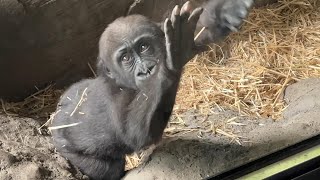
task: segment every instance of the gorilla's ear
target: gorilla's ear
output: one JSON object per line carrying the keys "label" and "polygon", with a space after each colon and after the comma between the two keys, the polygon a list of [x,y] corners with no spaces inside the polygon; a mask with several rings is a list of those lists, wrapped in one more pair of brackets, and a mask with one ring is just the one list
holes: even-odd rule
{"label": "gorilla's ear", "polygon": [[98,57],[97,60],[97,73],[98,77],[100,75],[109,77],[113,79],[112,73],[110,71],[106,65],[105,61],[102,58]]}

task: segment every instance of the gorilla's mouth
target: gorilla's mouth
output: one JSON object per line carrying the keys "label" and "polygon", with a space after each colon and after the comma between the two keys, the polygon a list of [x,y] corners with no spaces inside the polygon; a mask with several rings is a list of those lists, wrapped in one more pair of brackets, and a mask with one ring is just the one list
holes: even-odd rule
{"label": "gorilla's mouth", "polygon": [[146,71],[144,72],[140,71],[139,73],[138,71],[137,77],[141,80],[145,79],[154,74],[156,65],[155,65],[148,67]]}

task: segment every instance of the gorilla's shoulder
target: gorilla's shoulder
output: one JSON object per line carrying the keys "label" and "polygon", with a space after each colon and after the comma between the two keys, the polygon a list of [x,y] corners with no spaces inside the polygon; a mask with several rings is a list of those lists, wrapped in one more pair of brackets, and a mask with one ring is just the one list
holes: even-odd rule
{"label": "gorilla's shoulder", "polygon": [[57,105],[60,106],[66,106],[78,102],[80,98],[87,95],[90,89],[91,92],[93,88],[90,87],[94,86],[99,83],[96,79],[85,79],[71,85],[70,87],[66,89],[64,93],[61,95],[59,104]]}
{"label": "gorilla's shoulder", "polygon": [[114,94],[113,93],[113,92],[115,88],[114,82],[105,78],[101,77],[96,77],[98,78],[90,79],[85,79],[71,85],[63,94],[60,99],[60,105],[66,105],[71,103],[72,105],[74,102],[78,102],[81,98],[85,97],[90,96],[91,100],[95,100],[105,96],[106,99],[106,95]]}
{"label": "gorilla's shoulder", "polygon": [[66,97],[67,95],[70,99],[72,95],[73,96],[77,96],[90,86],[94,84],[96,84],[95,79],[86,79],[82,80],[73,84],[63,93],[62,98],[68,98]]}

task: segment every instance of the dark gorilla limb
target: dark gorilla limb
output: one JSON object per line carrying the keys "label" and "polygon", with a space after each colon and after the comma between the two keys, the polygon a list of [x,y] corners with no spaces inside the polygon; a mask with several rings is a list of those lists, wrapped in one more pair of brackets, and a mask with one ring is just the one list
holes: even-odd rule
{"label": "dark gorilla limb", "polygon": [[207,0],[202,6],[204,10],[200,17],[197,27],[198,31],[204,27],[205,29],[196,40],[196,45],[205,45],[216,42],[221,39],[227,36],[232,32],[237,32],[244,20],[248,16],[249,10],[253,4],[253,0]]}
{"label": "dark gorilla limb", "polygon": [[155,24],[145,17],[137,15],[120,18],[116,20],[106,28],[100,39],[99,46],[99,55],[97,67],[99,71],[97,78],[80,81],[69,88],[61,98],[51,127],[55,148],[75,166],[92,179],[105,179],[116,180],[121,178],[124,174],[125,155],[132,153],[159,141],[167,124],[173,108],[183,66],[193,55],[194,44],[193,37],[196,25],[202,10],[198,8],[190,14],[185,7],[181,10],[176,7],[170,20],[166,20],[164,24],[164,32]]}
{"label": "dark gorilla limb", "polygon": [[123,158],[106,158],[106,159],[88,156],[77,153],[61,153],[62,156],[67,157],[69,161],[78,166],[83,173],[86,174],[90,175],[91,180],[92,179],[101,179],[101,177],[109,177],[106,179],[119,179],[119,177],[123,177],[125,174],[124,168],[125,166],[125,159]]}
{"label": "dark gorilla limb", "polygon": [[[180,10],[179,6],[175,6],[175,7],[171,16],[171,22],[167,18],[164,24],[164,31],[168,33],[168,38],[167,42],[171,42],[174,43],[174,49],[170,51],[176,51],[181,53],[175,53],[173,59],[183,59],[180,61],[174,63],[179,66],[179,68],[183,67],[197,52],[195,48],[196,48],[193,36],[199,17],[203,11],[203,8],[198,8],[193,11],[191,10],[192,8],[189,2],[186,2]],[[171,47],[168,44],[167,47]]]}

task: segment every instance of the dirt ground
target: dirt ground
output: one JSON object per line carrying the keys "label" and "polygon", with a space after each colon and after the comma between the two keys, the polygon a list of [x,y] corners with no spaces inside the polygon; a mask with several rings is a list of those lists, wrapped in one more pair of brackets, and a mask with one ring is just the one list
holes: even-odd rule
{"label": "dirt ground", "polygon": [[[272,152],[317,134],[320,132],[320,84],[320,79],[308,79],[299,82],[288,87],[285,92],[284,97],[288,105],[283,114],[283,119],[279,120],[275,122],[270,119],[256,119],[245,117],[240,117],[237,112],[216,110],[216,114],[208,117],[198,116],[197,112],[191,111],[182,116],[185,126],[191,130],[183,134],[167,134],[162,143],[158,145],[149,158],[145,158],[146,162],[137,168],[130,171],[124,179],[126,180],[143,179],[200,179],[234,167]],[[43,122],[28,118],[7,117],[6,115],[0,115],[0,179],[5,180],[11,180],[78,179],[88,179],[75,169],[70,166],[67,161],[58,154],[51,143],[51,138],[49,134],[39,134],[38,129]],[[205,131],[200,128],[204,121],[208,122],[217,131]],[[171,129],[170,132],[175,132]],[[178,128],[173,126],[171,128]],[[229,135],[222,135],[224,133]]]}
{"label": "dirt ground", "polygon": [[48,135],[40,135],[37,129],[41,126],[38,121],[28,118],[19,118],[7,117],[1,114],[0,119],[1,130],[0,131],[0,180],[22,180],[61,179],[81,179],[83,176],[74,169],[70,167],[66,160],[57,154],[51,142],[51,137]]}

